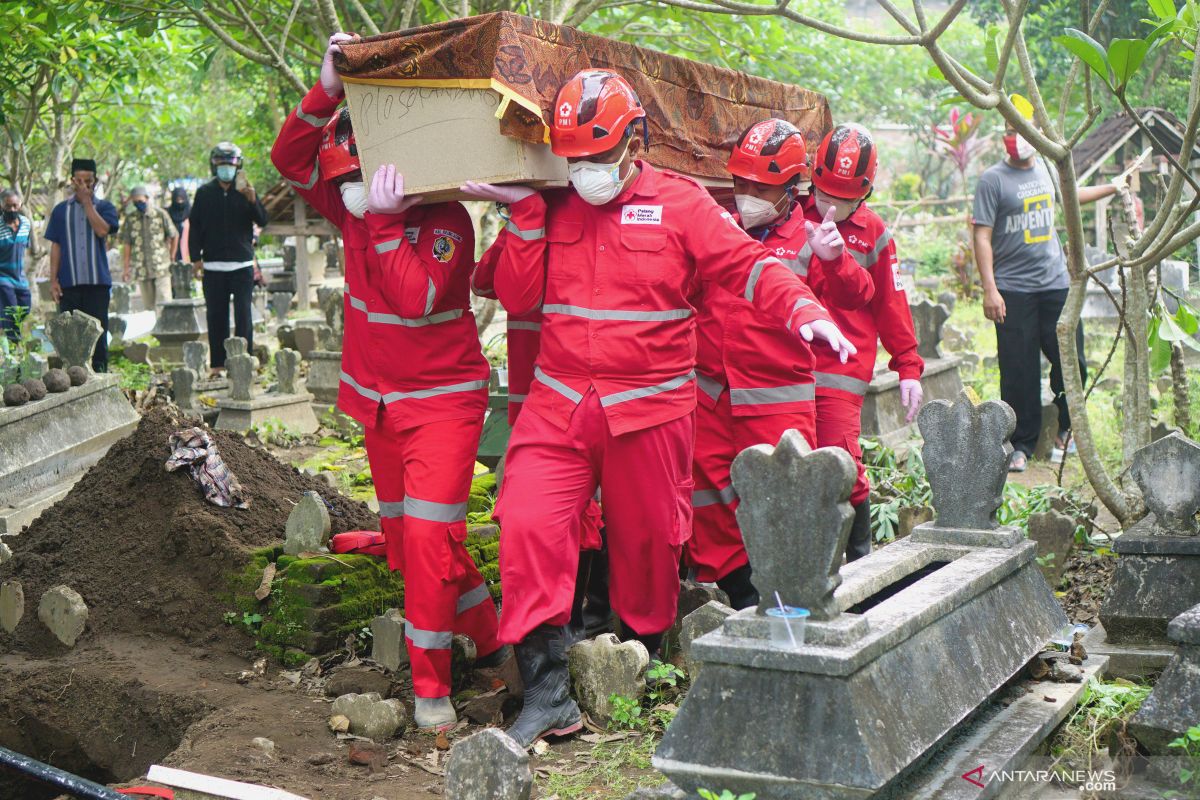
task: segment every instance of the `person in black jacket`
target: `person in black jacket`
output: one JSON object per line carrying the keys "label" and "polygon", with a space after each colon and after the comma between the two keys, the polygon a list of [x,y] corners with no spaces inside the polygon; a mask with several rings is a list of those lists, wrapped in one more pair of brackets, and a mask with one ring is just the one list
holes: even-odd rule
{"label": "person in black jacket", "polygon": [[255,224],[266,226],[266,211],[241,169],[244,162],[240,148],[228,141],[215,145],[210,154],[210,168],[215,178],[197,189],[189,217],[188,248],[197,275],[202,274],[203,293],[206,301],[210,364],[214,372],[223,370],[225,362],[224,340],[229,337],[229,301],[233,298],[236,335],[245,338],[251,351],[253,347],[252,298],[255,275],[253,238]]}

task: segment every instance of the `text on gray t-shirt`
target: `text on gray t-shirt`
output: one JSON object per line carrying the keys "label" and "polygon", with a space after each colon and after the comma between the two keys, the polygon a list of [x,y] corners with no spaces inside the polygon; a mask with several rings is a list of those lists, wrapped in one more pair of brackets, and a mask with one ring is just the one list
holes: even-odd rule
{"label": "text on gray t-shirt", "polygon": [[993,267],[997,288],[1004,291],[1033,292],[1068,288],[1069,284],[1062,247],[1054,226],[1054,214],[1056,198],[1055,180],[1039,158],[1031,169],[1019,169],[1004,161],[987,169],[980,178],[974,199],[973,216],[975,224],[992,227]]}

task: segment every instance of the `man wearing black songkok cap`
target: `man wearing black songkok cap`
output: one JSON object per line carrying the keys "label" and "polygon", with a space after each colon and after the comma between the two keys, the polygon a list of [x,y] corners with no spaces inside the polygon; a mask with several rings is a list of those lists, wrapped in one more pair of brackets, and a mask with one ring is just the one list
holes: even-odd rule
{"label": "man wearing black songkok cap", "polygon": [[95,318],[101,323],[104,333],[97,343],[92,359],[93,369],[98,372],[106,372],[108,315],[111,280],[107,256],[106,237],[118,231],[118,214],[114,205],[107,200],[95,198],[96,166],[94,159],[72,159],[71,176],[72,196],[55,206],[51,212],[45,236],[51,243],[51,292],[60,312],[79,310]]}

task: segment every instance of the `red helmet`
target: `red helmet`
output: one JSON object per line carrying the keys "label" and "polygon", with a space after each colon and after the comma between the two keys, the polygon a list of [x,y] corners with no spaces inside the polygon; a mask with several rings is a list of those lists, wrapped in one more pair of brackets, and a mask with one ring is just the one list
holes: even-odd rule
{"label": "red helmet", "polygon": [[813,169],[812,183],[824,193],[837,198],[855,200],[865,198],[871,191],[877,167],[877,153],[870,132],[860,125],[849,124],[838,126],[824,138],[818,149]]}
{"label": "red helmet", "polygon": [[808,170],[806,149],[803,135],[795,126],[781,119],[772,118],[754,124],[742,133],[733,149],[727,165],[728,171],[735,176],[760,183],[775,185],[785,184],[798,176],[805,176]]}
{"label": "red helmet", "polygon": [[324,129],[318,153],[319,170],[325,180],[334,180],[357,171],[361,170],[356,143],[351,124],[350,113],[347,108],[343,108],[327,123]]}
{"label": "red helmet", "polygon": [[579,72],[564,84],[557,94],[550,132],[551,149],[557,155],[563,157],[582,157],[602,153],[612,148],[621,141],[629,124],[638,118],[645,118],[645,112],[632,88],[626,80],[613,71],[592,69]]}

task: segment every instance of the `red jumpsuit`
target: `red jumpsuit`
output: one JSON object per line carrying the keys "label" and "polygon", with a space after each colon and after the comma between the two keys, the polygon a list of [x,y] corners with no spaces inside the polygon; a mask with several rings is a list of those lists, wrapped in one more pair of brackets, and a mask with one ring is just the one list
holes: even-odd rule
{"label": "red jumpsuit", "polygon": [[541,306],[544,316],[540,351],[529,397],[513,431],[497,513],[502,525],[501,574],[508,591],[502,612],[501,639],[517,643],[540,624],[564,625],[570,617],[579,548],[577,521],[598,484],[602,490],[610,560],[610,595],[615,613],[639,635],[665,631],[674,619],[678,590],[678,553],[691,532],[691,475],[695,402],[695,310],[689,300],[697,280],[708,280],[753,302],[760,312],[791,327],[828,316],[804,283],[743,232],[696,182],[638,161],[641,173],[613,202],[591,207],[572,190],[548,191],[513,204],[495,277],[496,294],[508,310],[522,315]]}
{"label": "red jumpsuit", "polygon": [[[537,356],[539,351],[543,317],[540,307],[525,314],[508,314],[506,332],[509,387],[508,419],[510,427],[515,425],[533,382]],[[494,283],[496,269],[505,239],[502,234],[482,256],[472,276],[472,290],[481,297],[496,299]],[[592,501],[582,517],[581,548],[587,550],[599,550],[602,545],[600,530],[602,520],[599,505]]]}
{"label": "red jumpsuit", "polygon": [[366,448],[374,479],[390,567],[404,573],[406,632],[416,695],[433,698],[450,694],[450,641],[456,632],[472,637],[481,656],[498,650],[496,611],[487,586],[464,547],[467,499],[487,397],[488,366],[480,351],[469,301],[469,278],[474,259],[474,236],[470,217],[458,202],[414,207],[402,215],[367,215],[363,221],[347,212],[336,185],[320,177],[317,156],[323,126],[338,104],[317,84],[288,117],[271,152],[274,165],[304,199],[342,231],[346,257],[344,342],[338,407],[364,425]]}
{"label": "red jumpsuit", "polygon": [[[816,349],[814,374],[817,400],[817,446],[835,446],[845,448],[856,460],[859,475],[849,500],[856,506],[868,499],[870,489],[863,463],[859,439],[863,401],[874,372],[879,341],[892,356],[888,366],[903,379],[920,379],[924,367],[923,360],[917,353],[917,342],[907,297],[898,278],[898,264],[892,235],[878,215],[863,204],[838,226],[850,255],[871,275],[875,290],[870,302],[855,310],[830,307],[830,313],[844,334],[858,349],[845,365],[835,356],[829,359],[821,349]],[[804,206],[807,219],[820,223],[821,216],[811,201]]]}
{"label": "red jumpsuit", "polygon": [[[687,546],[687,559],[700,581],[715,582],[749,562],[735,516],[737,497],[730,478],[730,465],[738,453],[754,444],[777,444],[785,429],[797,429],[813,447],[816,443],[816,417],[812,371],[813,351],[795,347],[795,334],[761,316],[750,303],[705,283],[698,323],[697,379],[699,388],[694,469],[693,535]],[[870,299],[874,288],[869,274],[846,252],[840,259],[826,263],[816,258],[808,246],[802,209],[796,204],[789,219],[766,230],[760,240],[791,270],[806,281],[828,309],[834,306],[860,307]]]}

